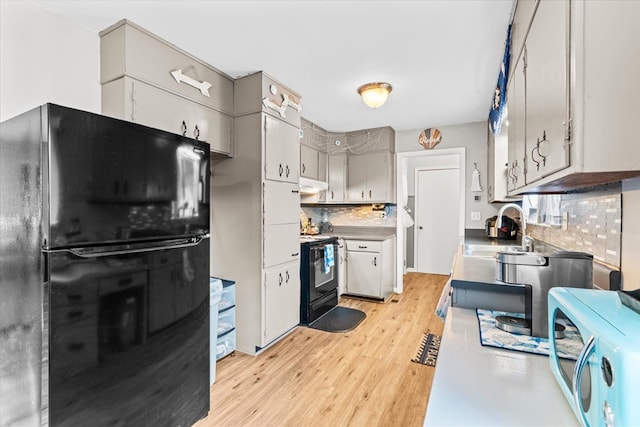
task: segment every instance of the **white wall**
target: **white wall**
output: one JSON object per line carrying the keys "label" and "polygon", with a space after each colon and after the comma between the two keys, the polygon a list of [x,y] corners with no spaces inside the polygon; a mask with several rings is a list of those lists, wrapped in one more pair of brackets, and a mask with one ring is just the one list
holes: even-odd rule
{"label": "white wall", "polygon": [[622,224],[621,265],[623,284],[623,289],[627,290],[640,289],[640,220],[637,213],[640,212],[640,178],[623,182],[622,193]]}
{"label": "white wall", "polygon": [[[487,135],[486,122],[476,122],[467,124],[438,127],[442,133],[442,141],[433,151],[448,148],[466,147],[466,185],[467,189],[466,196],[465,229],[484,229],[486,218],[496,215],[502,204],[491,204],[487,202],[486,190],[487,186]],[[396,152],[422,152],[426,151],[418,143],[418,136],[423,129],[396,132]],[[479,193],[469,191],[472,179],[472,174],[474,167],[475,162],[480,173],[480,180],[483,191]],[[473,211],[480,212],[480,221],[472,221],[470,216]],[[408,176],[413,177],[415,167],[413,163],[409,163]],[[409,195],[413,195],[413,183],[409,183]],[[481,201],[474,201],[474,195],[480,195]]]}
{"label": "white wall", "polygon": [[101,109],[99,55],[100,50],[98,34],[61,18],[30,2],[24,1],[9,1],[1,0],[0,5],[0,122],[42,104],[49,102],[84,110],[99,113]]}

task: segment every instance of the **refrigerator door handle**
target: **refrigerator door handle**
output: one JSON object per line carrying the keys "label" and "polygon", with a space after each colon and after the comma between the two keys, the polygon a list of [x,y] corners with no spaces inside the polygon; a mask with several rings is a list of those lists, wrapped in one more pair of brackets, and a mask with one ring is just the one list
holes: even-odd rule
{"label": "refrigerator door handle", "polygon": [[115,256],[169,249],[176,249],[193,247],[199,245],[207,236],[199,236],[169,243],[154,245],[147,244],[143,245],[141,244],[121,245],[117,246],[115,250],[113,246],[102,248],[72,248],[52,250],[45,250],[46,253],[61,252],[68,252],[80,258],[96,258],[110,256]]}

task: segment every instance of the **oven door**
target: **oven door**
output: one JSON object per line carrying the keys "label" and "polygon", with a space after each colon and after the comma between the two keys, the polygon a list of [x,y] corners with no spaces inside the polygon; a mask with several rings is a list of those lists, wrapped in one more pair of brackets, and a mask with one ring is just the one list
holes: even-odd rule
{"label": "oven door", "polygon": [[[338,265],[335,261],[335,255],[337,255],[337,244],[333,243],[329,245],[315,245],[310,247],[309,260],[309,287],[312,301],[337,288],[337,271]],[[332,246],[334,253],[334,262],[328,262],[326,246]]]}

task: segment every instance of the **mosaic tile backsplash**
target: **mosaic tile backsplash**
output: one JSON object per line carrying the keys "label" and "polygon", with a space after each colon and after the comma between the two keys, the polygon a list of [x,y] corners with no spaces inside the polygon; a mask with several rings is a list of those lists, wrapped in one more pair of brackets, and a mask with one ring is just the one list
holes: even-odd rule
{"label": "mosaic tile backsplash", "polygon": [[309,218],[311,218],[313,223],[318,224],[329,221],[333,226],[396,226],[397,206],[388,204],[384,206],[384,210],[373,210],[373,205],[351,206],[305,206],[301,208],[305,215]]}
{"label": "mosaic tile backsplash", "polygon": [[622,196],[620,190],[594,194],[590,193],[562,194],[560,204],[560,213],[566,212],[566,231],[561,227],[551,227],[532,224],[527,224],[527,233],[533,237],[568,250],[584,252],[594,255],[594,259],[619,268],[621,264],[622,202]]}

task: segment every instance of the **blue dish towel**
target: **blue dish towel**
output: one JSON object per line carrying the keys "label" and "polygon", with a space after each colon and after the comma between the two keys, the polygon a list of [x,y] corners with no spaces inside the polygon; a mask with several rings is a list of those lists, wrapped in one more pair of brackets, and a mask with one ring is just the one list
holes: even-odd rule
{"label": "blue dish towel", "polygon": [[324,273],[328,273],[335,263],[334,256],[334,247],[331,243],[330,245],[326,245],[324,248]]}

